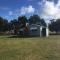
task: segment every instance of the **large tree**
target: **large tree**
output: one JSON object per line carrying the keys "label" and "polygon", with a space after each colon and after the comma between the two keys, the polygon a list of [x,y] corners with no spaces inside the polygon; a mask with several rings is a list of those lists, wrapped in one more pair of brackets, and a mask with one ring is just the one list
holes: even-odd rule
{"label": "large tree", "polygon": [[60,32],[60,19],[56,19],[56,21],[52,20],[51,19],[51,24],[49,26],[50,31]]}
{"label": "large tree", "polygon": [[26,26],[26,22],[28,21],[26,16],[20,16],[18,17],[18,21],[19,23],[21,28]]}
{"label": "large tree", "polygon": [[14,20],[11,20],[9,24],[10,28],[10,30],[14,30],[15,34],[16,34],[19,28],[19,25],[17,19],[12,19]]}
{"label": "large tree", "polygon": [[8,21],[9,20],[5,19],[3,21],[3,31],[8,31],[9,26],[8,25]]}
{"label": "large tree", "polygon": [[0,26],[3,25],[3,19],[4,18],[0,17]]}
{"label": "large tree", "polygon": [[0,18],[0,31],[2,32],[3,31],[7,31],[9,27],[8,24],[8,20],[1,17]]}
{"label": "large tree", "polygon": [[0,31],[3,31],[3,19],[4,18],[0,17]]}
{"label": "large tree", "polygon": [[46,24],[43,18],[42,20],[38,15],[32,15],[34,16],[30,16],[29,21],[30,24],[37,24],[44,25],[45,27]]}
{"label": "large tree", "polygon": [[2,19],[4,18],[0,17],[0,31],[4,31],[8,30],[8,20],[6,19]]}

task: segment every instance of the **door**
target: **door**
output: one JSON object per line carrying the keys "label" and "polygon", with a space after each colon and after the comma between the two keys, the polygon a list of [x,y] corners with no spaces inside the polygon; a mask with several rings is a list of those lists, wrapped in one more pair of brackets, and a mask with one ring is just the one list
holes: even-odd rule
{"label": "door", "polygon": [[42,36],[46,36],[46,28],[42,28]]}

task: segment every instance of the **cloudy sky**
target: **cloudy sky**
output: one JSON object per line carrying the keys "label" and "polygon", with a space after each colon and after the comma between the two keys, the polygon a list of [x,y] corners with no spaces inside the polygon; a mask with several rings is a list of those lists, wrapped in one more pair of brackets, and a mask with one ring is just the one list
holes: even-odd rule
{"label": "cloudy sky", "polygon": [[42,18],[46,19],[50,19],[55,18],[55,19],[60,18],[60,0],[0,0],[0,16],[1,16],[10,20],[14,18],[17,18],[17,16],[26,15],[28,18],[30,15],[37,14]]}

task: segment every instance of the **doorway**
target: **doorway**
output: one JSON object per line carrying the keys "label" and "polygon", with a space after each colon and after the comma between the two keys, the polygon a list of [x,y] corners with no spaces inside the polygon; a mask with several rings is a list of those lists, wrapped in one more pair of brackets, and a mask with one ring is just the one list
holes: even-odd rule
{"label": "doorway", "polygon": [[46,28],[42,28],[42,36],[46,36]]}

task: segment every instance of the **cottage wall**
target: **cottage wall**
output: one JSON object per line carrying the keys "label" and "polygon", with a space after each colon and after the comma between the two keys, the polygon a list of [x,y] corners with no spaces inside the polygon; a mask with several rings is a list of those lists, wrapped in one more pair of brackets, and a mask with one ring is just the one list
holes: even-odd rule
{"label": "cottage wall", "polygon": [[40,36],[40,26],[34,25],[30,25],[29,29],[30,27],[29,31],[30,29],[30,35],[36,36]]}

